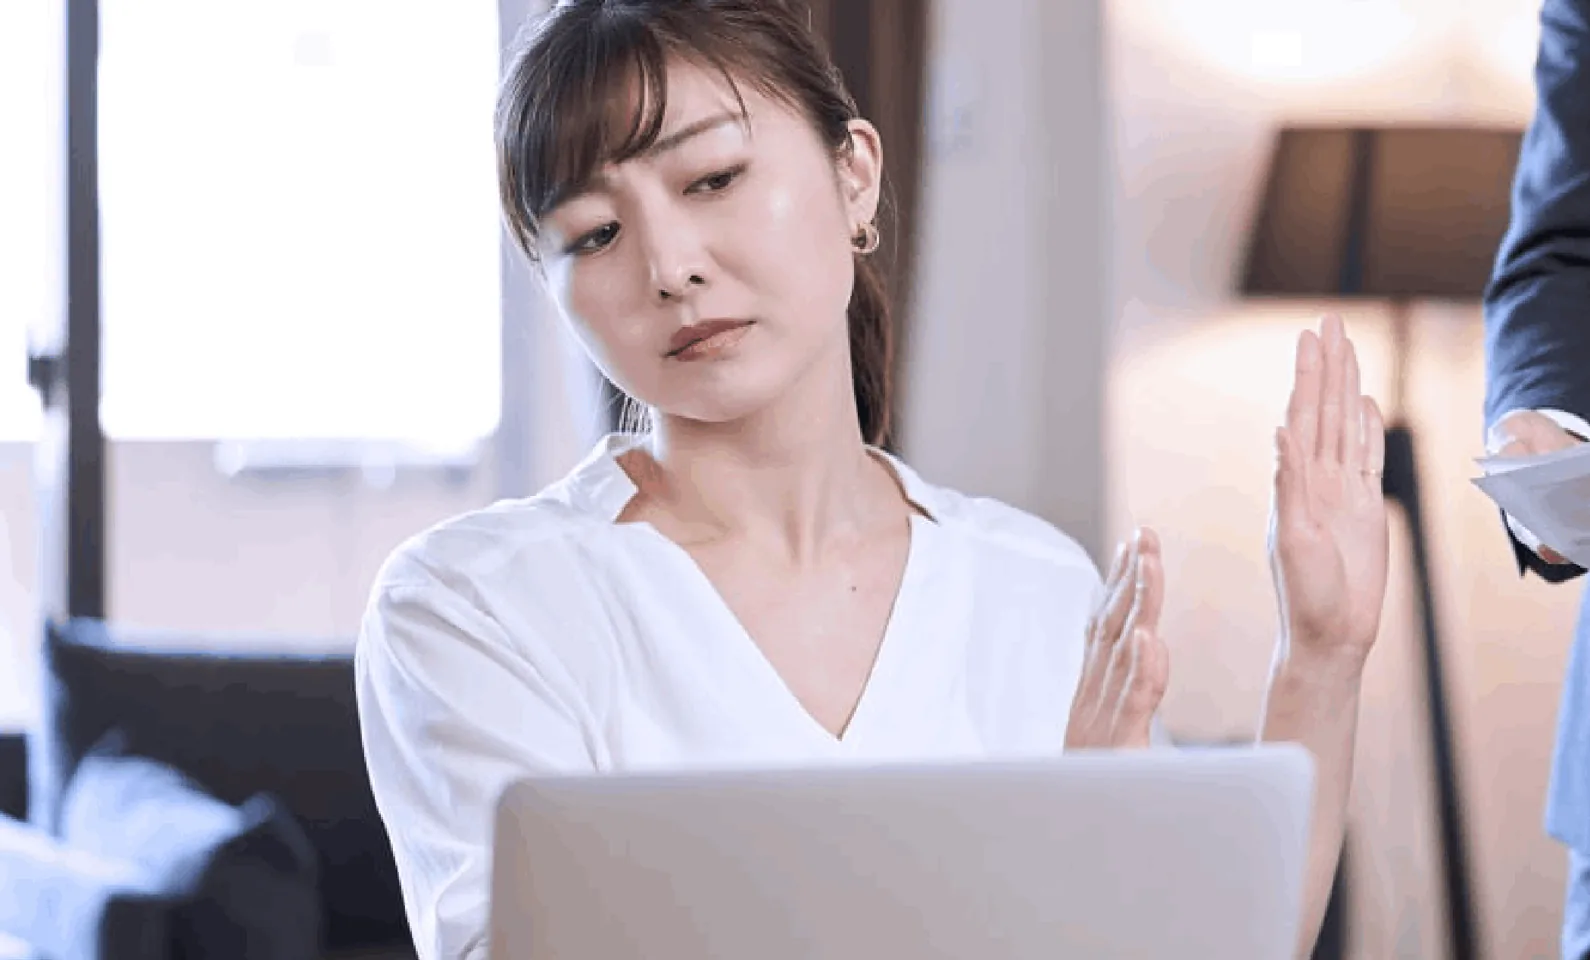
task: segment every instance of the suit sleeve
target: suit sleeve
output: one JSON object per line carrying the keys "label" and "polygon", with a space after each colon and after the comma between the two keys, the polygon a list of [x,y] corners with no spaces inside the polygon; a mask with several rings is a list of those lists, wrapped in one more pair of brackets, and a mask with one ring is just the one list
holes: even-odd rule
{"label": "suit sleeve", "polygon": [[[1486,374],[1485,423],[1489,426],[1508,410],[1552,408],[1590,420],[1590,0],[1546,0],[1541,16],[1541,43],[1536,68],[1537,112],[1525,136],[1512,194],[1512,219],[1485,296]],[[1584,574],[1583,567],[1546,565],[1509,529],[1521,573],[1531,569],[1547,581],[1560,582]]]}

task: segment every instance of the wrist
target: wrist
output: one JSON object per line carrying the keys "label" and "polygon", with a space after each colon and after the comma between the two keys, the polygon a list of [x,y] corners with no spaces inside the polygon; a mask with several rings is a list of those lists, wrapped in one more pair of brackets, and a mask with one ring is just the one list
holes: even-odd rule
{"label": "wrist", "polygon": [[1365,658],[1336,654],[1328,655],[1292,649],[1283,641],[1278,646],[1267,689],[1259,734],[1260,740],[1301,742],[1318,751],[1322,743],[1329,744],[1342,735],[1350,736],[1356,725]]}
{"label": "wrist", "polygon": [[1301,696],[1334,699],[1355,696],[1360,688],[1367,661],[1368,648],[1337,644],[1311,644],[1284,637],[1278,642],[1271,673],[1271,687]]}

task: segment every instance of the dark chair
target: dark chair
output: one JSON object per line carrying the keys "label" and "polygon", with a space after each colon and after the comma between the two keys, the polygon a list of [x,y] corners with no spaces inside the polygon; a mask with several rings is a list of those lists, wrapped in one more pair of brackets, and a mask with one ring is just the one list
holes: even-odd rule
{"label": "dark chair", "polygon": [[376,809],[364,763],[356,710],[351,653],[314,655],[276,652],[267,640],[245,646],[234,641],[206,643],[203,637],[118,629],[89,619],[48,626],[43,671],[46,685],[42,725],[29,738],[29,820],[51,836],[59,836],[60,803],[73,775],[91,749],[112,734],[126,753],[171,766],[219,801],[235,806],[262,792],[280,800],[302,828],[318,858],[323,956],[414,957],[391,848]]}

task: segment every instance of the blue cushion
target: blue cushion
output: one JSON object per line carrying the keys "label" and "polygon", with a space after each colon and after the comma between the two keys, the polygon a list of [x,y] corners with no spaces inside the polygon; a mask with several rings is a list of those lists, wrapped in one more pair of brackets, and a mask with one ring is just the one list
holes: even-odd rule
{"label": "blue cushion", "polygon": [[78,766],[62,801],[61,840],[73,850],[108,861],[133,864],[147,879],[147,890],[168,902],[167,928],[174,956],[225,957],[247,960],[304,960],[318,956],[321,938],[321,915],[315,852],[294,818],[276,798],[261,792],[234,807],[209,795],[176,770],[160,762],[123,753],[117,736],[91,751]]}
{"label": "blue cushion", "polygon": [[56,960],[143,960],[169,960],[168,901],[157,894],[150,878],[135,865],[75,850],[48,835],[8,817],[0,817],[0,932],[22,941],[40,955]]}

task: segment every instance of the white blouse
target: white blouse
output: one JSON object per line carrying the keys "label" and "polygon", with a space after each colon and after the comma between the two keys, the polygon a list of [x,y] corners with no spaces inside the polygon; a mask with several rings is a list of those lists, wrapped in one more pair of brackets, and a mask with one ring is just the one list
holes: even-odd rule
{"label": "white blouse", "polygon": [[970,497],[927,483],[896,458],[886,457],[907,495],[927,515],[914,518],[904,577],[870,677],[844,737],[837,739],[806,712],[687,553],[647,524],[614,522],[637,491],[615,458],[634,440],[612,435],[561,481],[528,499],[505,501],[437,525],[396,549],[376,581],[355,654],[359,713],[374,796],[392,841],[411,928],[423,960],[449,960],[485,950],[494,805],[506,784],[529,775],[733,765],[761,766],[1027,756],[1060,753],[1083,658],[1085,626],[1103,587],[1096,567],[1079,545],[1046,522],[997,501]]}

